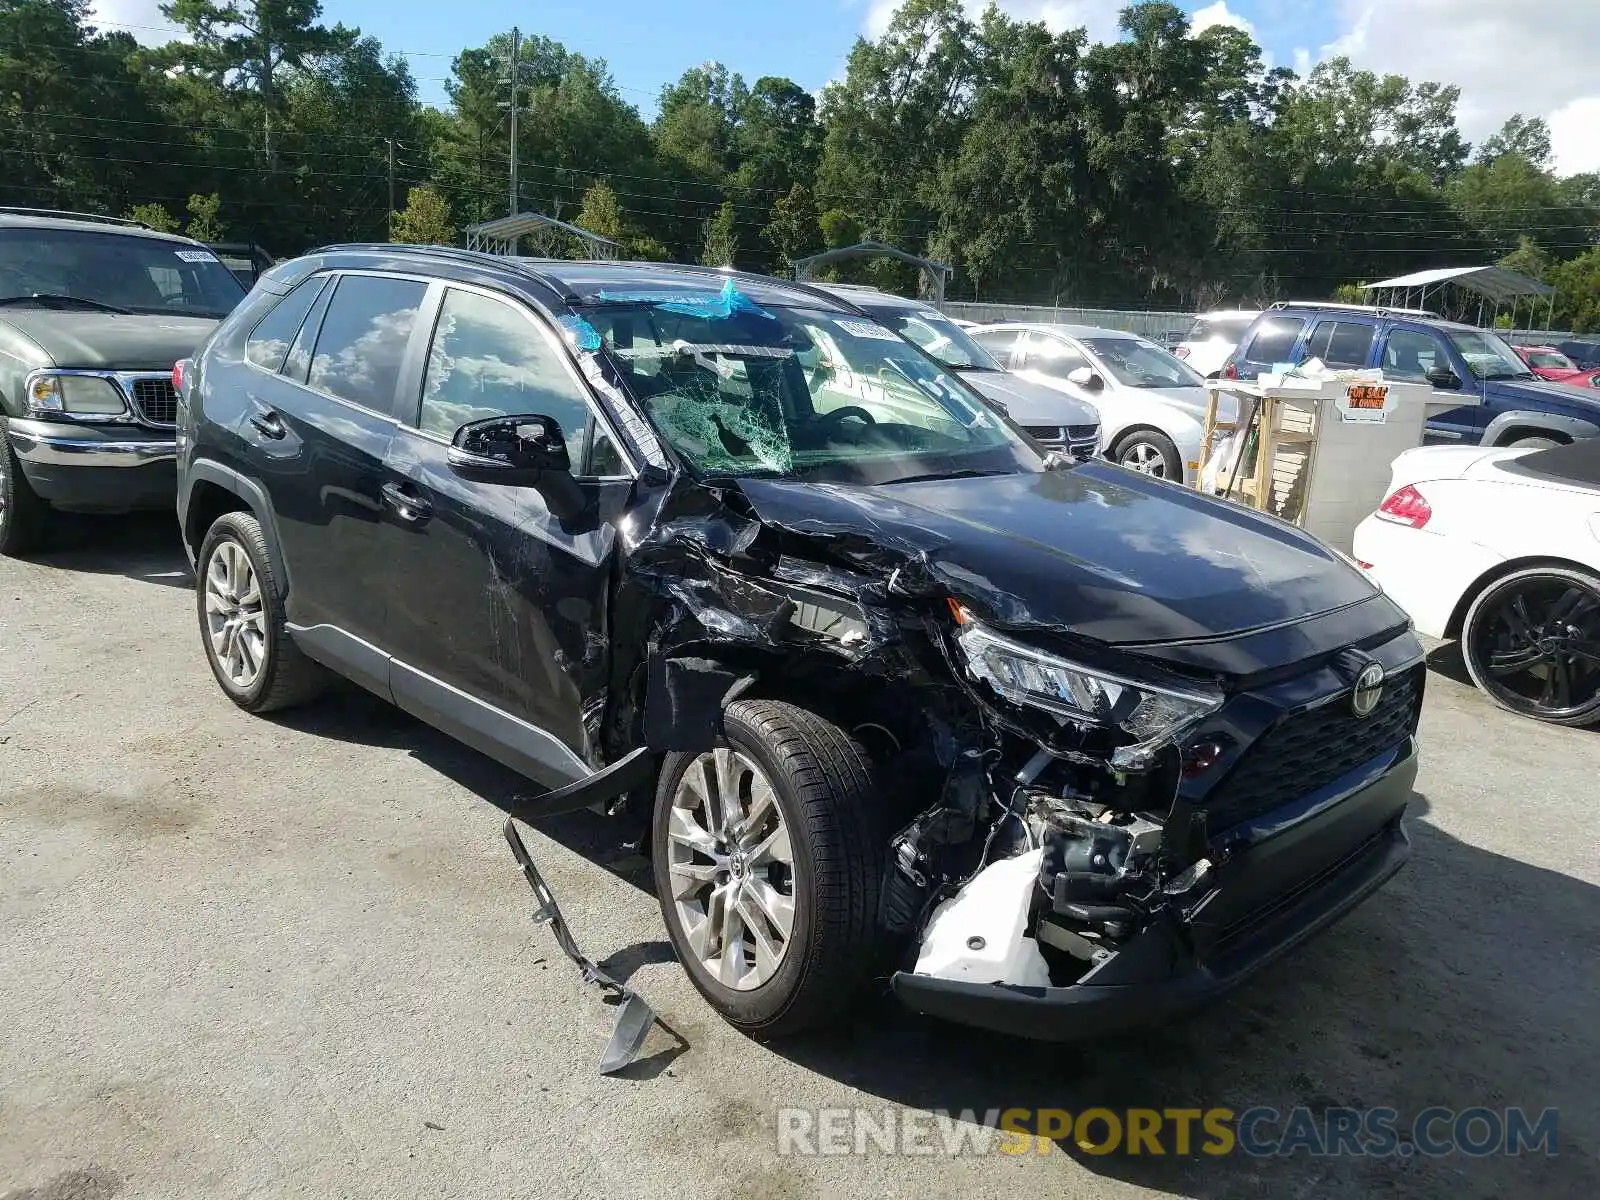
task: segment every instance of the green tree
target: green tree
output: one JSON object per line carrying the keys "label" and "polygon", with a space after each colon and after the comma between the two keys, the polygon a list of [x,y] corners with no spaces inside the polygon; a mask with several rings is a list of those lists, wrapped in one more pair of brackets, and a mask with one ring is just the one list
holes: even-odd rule
{"label": "green tree", "polygon": [[160,203],[145,203],[133,205],[128,214],[129,218],[160,232],[169,233],[178,233],[180,227],[177,219]]}
{"label": "green tree", "polygon": [[705,222],[703,229],[702,247],[699,260],[704,265],[720,267],[734,267],[738,248],[735,211],[733,203],[724,201],[716,214]]}
{"label": "green tree", "polygon": [[773,207],[772,218],[760,235],[774,250],[778,272],[791,275],[798,259],[818,252],[822,249],[823,235],[814,199],[809,189],[796,182],[786,196],[779,199]]}
{"label": "green tree", "polygon": [[219,193],[213,192],[209,194],[191,194],[187,203],[188,218],[185,231],[188,236],[200,241],[211,242],[221,241],[225,235],[219,218],[220,198]]}
{"label": "green tree", "polygon": [[585,191],[580,209],[574,223],[588,232],[620,242],[624,235],[624,224],[616,193],[605,181],[597,181]]}
{"label": "green tree", "polygon": [[186,30],[192,43],[180,53],[189,66],[211,77],[223,87],[253,95],[261,111],[264,157],[269,169],[275,166],[274,122],[282,107],[280,81],[285,69],[304,67],[315,58],[347,48],[356,38],[356,32],[337,24],[332,30],[318,22],[322,12],[319,0],[229,0],[221,5],[213,0],[172,0],[161,5],[162,14]]}
{"label": "green tree", "polygon": [[1594,247],[1567,261],[1555,265],[1549,272],[1548,280],[1556,289],[1555,324],[1580,333],[1600,332],[1600,247]]}
{"label": "green tree", "polygon": [[1478,150],[1477,161],[1487,163],[1507,154],[1517,155],[1539,168],[1548,168],[1552,159],[1551,140],[1548,125],[1542,118],[1526,118],[1518,112],[1506,120],[1499,131],[1487,138]]}
{"label": "green tree", "polygon": [[456,234],[448,204],[439,191],[428,184],[409,189],[406,208],[393,215],[391,240],[398,243],[429,245],[451,245],[455,242]]}

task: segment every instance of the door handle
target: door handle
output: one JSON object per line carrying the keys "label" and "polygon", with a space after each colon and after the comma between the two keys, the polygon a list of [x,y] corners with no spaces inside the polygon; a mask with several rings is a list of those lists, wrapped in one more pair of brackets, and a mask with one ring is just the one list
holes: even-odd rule
{"label": "door handle", "polygon": [[385,482],[380,489],[384,502],[393,509],[401,520],[419,524],[431,517],[431,505],[408,485],[391,482]]}
{"label": "door handle", "polygon": [[278,414],[270,408],[261,408],[251,413],[248,419],[251,426],[264,437],[275,440],[282,439],[288,431]]}

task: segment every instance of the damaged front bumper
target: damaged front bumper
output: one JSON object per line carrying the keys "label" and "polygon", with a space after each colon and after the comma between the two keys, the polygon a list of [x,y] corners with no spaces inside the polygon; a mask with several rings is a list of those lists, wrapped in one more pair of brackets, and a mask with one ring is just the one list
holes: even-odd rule
{"label": "damaged front bumper", "polygon": [[1417,772],[1416,742],[1410,738],[1394,751],[1288,806],[1228,831],[1218,840],[1212,888],[1180,917],[1154,922],[1070,986],[1026,986],[899,971],[891,981],[896,996],[913,1010],[947,1020],[1039,1040],[1067,1041],[1150,1025],[1223,996],[1258,970],[1344,916],[1396,873],[1410,855],[1410,844],[1401,821]]}

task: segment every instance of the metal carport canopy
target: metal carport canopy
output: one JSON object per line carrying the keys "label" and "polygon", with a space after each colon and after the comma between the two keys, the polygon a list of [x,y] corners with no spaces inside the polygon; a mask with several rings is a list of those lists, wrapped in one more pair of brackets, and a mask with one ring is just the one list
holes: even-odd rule
{"label": "metal carport canopy", "polygon": [[1498,303],[1525,296],[1552,297],[1555,289],[1532,278],[1497,266],[1432,269],[1361,286],[1365,291],[1398,290],[1425,288],[1448,283],[1476,292]]}

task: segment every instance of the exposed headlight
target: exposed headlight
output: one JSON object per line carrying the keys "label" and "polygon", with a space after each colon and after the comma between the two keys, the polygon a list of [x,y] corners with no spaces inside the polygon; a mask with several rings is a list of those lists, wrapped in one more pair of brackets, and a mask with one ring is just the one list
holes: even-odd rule
{"label": "exposed headlight", "polygon": [[35,412],[93,416],[122,416],[128,411],[121,391],[111,379],[102,376],[35,373],[29,377],[26,390],[30,409]]}
{"label": "exposed headlight", "polygon": [[1156,749],[1221,706],[1222,695],[1199,690],[1185,691],[1132,680],[1051,655],[997,634],[967,616],[956,637],[971,675],[1014,704],[1042,709],[1076,721],[1123,732],[1132,742],[1113,751],[1112,766],[1131,769],[1144,765]]}

